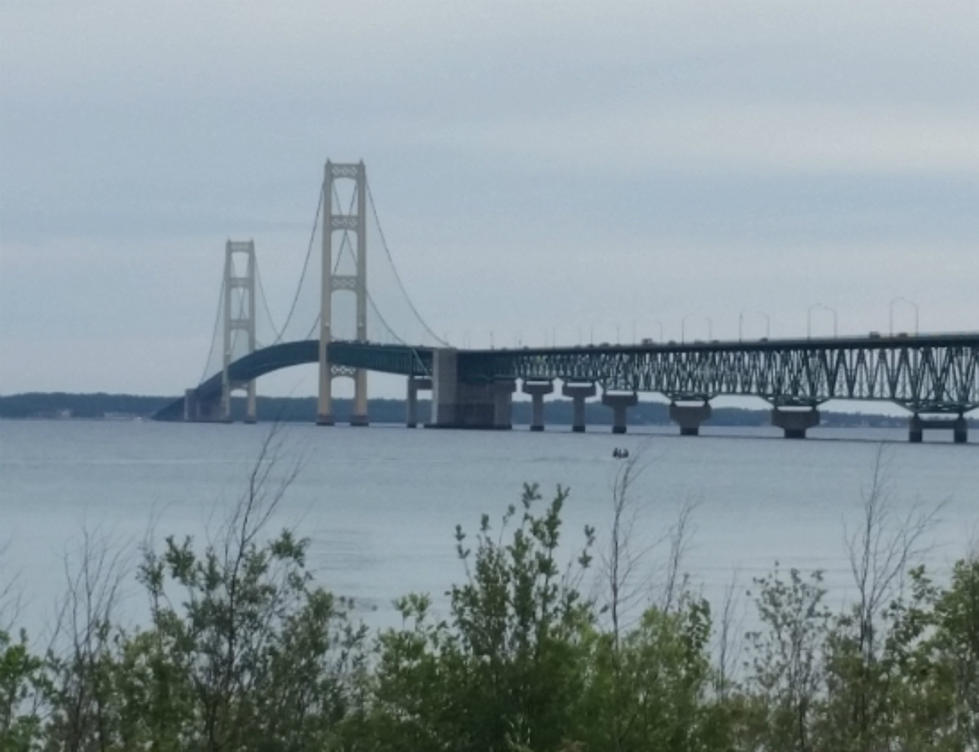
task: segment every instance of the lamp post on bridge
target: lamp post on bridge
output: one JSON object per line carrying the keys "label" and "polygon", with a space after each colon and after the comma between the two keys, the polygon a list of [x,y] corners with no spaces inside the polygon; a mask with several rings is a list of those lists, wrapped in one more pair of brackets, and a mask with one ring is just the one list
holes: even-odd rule
{"label": "lamp post on bridge", "polygon": [[[685,326],[687,319],[695,314],[687,314],[681,318],[681,344],[685,342]],[[707,339],[712,340],[712,318],[706,315],[704,318],[707,325]],[[661,327],[661,336],[662,334],[662,324]]]}
{"label": "lamp post on bridge", "polygon": [[833,308],[820,303],[816,303],[809,306],[807,310],[807,338],[811,338],[811,328],[812,312],[815,310],[825,310],[832,314],[833,318],[833,336],[836,337],[838,332],[838,324],[837,311]]}
{"label": "lamp post on bridge", "polygon": [[896,303],[903,302],[911,306],[914,312],[914,333],[916,337],[919,333],[919,307],[914,301],[902,296],[897,296],[889,301],[889,335],[894,336],[894,307]]}
{"label": "lamp post on bridge", "polygon": [[738,325],[738,338],[741,342],[743,338],[743,321],[746,313],[752,313],[756,315],[764,317],[766,324],[766,332],[765,337],[766,339],[770,338],[770,327],[771,319],[768,313],[760,311],[746,311],[742,310],[739,314]]}
{"label": "lamp post on bridge", "polygon": [[654,324],[658,327],[659,342],[664,341],[664,326],[661,320],[641,318],[637,320],[633,320],[633,340],[636,345],[642,341],[653,338],[647,336],[647,325]]}

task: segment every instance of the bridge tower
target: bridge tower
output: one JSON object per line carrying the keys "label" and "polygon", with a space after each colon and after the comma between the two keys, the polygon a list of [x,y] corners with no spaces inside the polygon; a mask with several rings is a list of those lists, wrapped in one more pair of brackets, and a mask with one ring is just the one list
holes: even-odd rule
{"label": "bridge tower", "polygon": [[[337,291],[350,291],[355,295],[356,323],[355,337],[357,341],[367,341],[366,226],[366,173],[364,162],[342,164],[326,161],[323,188],[322,274],[319,349],[319,394],[317,414],[317,425],[333,425],[332,406],[332,380],[340,375],[354,378],[354,403],[350,421],[351,425],[367,426],[367,373],[365,369],[354,369],[330,363],[328,343],[332,340],[331,322],[333,293]],[[356,234],[355,274],[335,274],[333,268],[333,236],[336,231]],[[353,207],[349,213],[334,203],[334,182],[343,179],[353,179],[355,196]]]}
{"label": "bridge tower", "polygon": [[[222,389],[221,394],[221,419],[231,422],[231,392],[237,389],[245,389],[247,393],[246,422],[256,422],[256,402],[255,381],[233,381],[229,375],[229,366],[236,359],[255,350],[255,252],[254,241],[238,242],[229,239],[226,244],[226,255],[224,272],[223,351]],[[235,352],[236,337],[245,337],[247,353]]]}

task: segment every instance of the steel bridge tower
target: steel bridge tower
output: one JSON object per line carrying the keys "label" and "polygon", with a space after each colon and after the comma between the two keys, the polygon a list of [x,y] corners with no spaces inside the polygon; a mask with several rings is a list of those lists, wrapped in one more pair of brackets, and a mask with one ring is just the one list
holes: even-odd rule
{"label": "steel bridge tower", "polygon": [[[255,351],[255,284],[256,274],[254,241],[238,242],[228,240],[226,244],[226,255],[224,272],[223,361],[220,419],[231,422],[231,394],[233,390],[244,389],[247,393],[246,422],[256,422],[256,400],[255,381],[232,381],[229,376],[229,367],[233,361]],[[236,338],[244,335],[247,353],[235,352]]]}
{"label": "steel bridge tower", "polygon": [[[329,357],[329,343],[332,339],[331,322],[333,293],[337,291],[351,291],[355,296],[356,318],[355,340],[362,342],[367,341],[366,228],[367,209],[366,202],[366,173],[363,161],[353,164],[340,164],[326,161],[323,188],[322,275],[319,350],[319,393],[317,415],[317,423],[321,425],[333,425],[332,404],[332,380],[337,377],[348,376],[354,379],[354,401],[350,424],[364,426],[368,424],[367,407],[367,370],[360,368],[353,368],[331,364]],[[333,234],[338,231],[356,234],[356,262],[354,274],[335,274],[333,268]],[[334,204],[334,182],[343,179],[354,180],[355,202],[349,214]]]}

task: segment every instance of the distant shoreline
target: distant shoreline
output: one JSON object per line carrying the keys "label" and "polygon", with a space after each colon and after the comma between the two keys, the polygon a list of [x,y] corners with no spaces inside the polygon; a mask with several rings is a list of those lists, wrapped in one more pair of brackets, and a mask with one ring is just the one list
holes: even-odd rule
{"label": "distant shoreline", "polygon": [[[115,420],[149,419],[157,410],[172,402],[177,397],[98,393],[32,392],[0,397],[0,419],[44,419],[55,420],[88,419]],[[316,400],[312,397],[260,397],[257,401],[258,420],[262,421],[311,422],[315,420]],[[908,416],[857,412],[821,411],[821,426],[829,427],[906,427]],[[720,426],[761,426],[770,424],[770,410],[729,407],[715,407],[711,419],[705,424]],[[400,399],[381,398],[368,400],[368,413],[373,421],[381,423],[400,423],[405,419],[405,401]],[[629,411],[629,425],[666,425],[670,423],[665,402],[641,402]],[[546,422],[553,425],[571,424],[572,414],[571,401],[559,398],[545,402]],[[596,402],[587,404],[586,420],[590,425],[607,425],[611,423],[611,410]],[[513,406],[513,423],[518,424],[530,423],[530,402],[514,401]],[[334,400],[335,417],[342,421],[350,415],[351,400],[338,398]],[[232,407],[233,418],[240,419],[244,416],[244,400],[235,398]],[[419,414],[424,415],[428,408],[428,400],[419,400]],[[969,417],[970,426],[979,428],[979,417]]]}

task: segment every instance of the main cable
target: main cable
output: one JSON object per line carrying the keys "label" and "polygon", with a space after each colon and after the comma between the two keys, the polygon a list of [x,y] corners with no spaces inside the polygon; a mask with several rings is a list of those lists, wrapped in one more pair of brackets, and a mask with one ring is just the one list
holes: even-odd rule
{"label": "main cable", "polygon": [[383,248],[391,266],[396,280],[411,310],[426,332],[438,343],[443,346],[450,346],[448,342],[437,336],[422,317],[413,303],[404,285],[393,259],[387,244],[386,239],[379,221],[378,214],[369,183],[365,177],[366,188],[374,222],[379,234]]}
{"label": "main cable", "polygon": [[211,344],[208,353],[202,375],[197,385],[202,384],[208,377],[208,370],[211,365],[211,359],[217,338],[223,304],[223,299],[225,292],[225,285],[223,275],[222,276],[222,281],[220,285],[217,309],[214,321]]}
{"label": "main cable", "polygon": [[319,225],[320,216],[322,208],[324,193],[324,186],[321,182],[321,188],[318,195],[317,204],[313,225],[310,235],[307,251],[303,264],[300,278],[287,315],[285,319],[281,330],[277,332],[273,344],[278,344],[282,339],[295,311],[307,271],[315,238],[316,230]]}
{"label": "main cable", "polygon": [[[273,317],[270,310],[259,269],[257,259],[255,261],[255,274],[258,289],[265,313],[268,318],[269,324],[271,326],[274,339],[273,344],[278,342],[280,330],[275,326]],[[280,331],[284,332],[284,328]]]}

